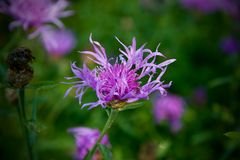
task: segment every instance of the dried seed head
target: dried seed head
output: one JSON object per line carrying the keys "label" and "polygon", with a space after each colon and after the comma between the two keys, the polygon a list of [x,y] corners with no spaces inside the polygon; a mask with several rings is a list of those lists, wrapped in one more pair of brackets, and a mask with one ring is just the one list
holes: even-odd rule
{"label": "dried seed head", "polygon": [[32,56],[31,52],[28,48],[22,47],[16,49],[8,55],[7,60],[8,66],[9,64],[8,75],[8,81],[11,86],[15,88],[21,88],[28,84],[32,78],[33,76],[33,70],[31,66],[28,64],[31,62],[36,58]]}
{"label": "dried seed head", "polygon": [[30,68],[25,68],[25,69],[18,71],[9,69],[8,72],[8,81],[12,87],[17,88],[21,88],[28,84],[33,77],[33,70]]}
{"label": "dried seed head", "polygon": [[10,69],[17,70],[21,70],[25,68],[25,67],[29,65],[27,64],[31,62],[36,58],[34,57],[33,57],[30,49],[24,47],[20,47],[16,49],[8,55],[7,59],[7,63],[8,63]]}

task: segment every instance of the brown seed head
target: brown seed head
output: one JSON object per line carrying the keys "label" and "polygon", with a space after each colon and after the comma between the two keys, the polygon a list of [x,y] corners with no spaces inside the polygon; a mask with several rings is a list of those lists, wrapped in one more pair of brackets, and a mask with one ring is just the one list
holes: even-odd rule
{"label": "brown seed head", "polygon": [[9,64],[8,75],[8,81],[11,86],[15,88],[21,88],[28,84],[32,78],[33,76],[33,70],[31,66],[28,64],[31,62],[35,59],[32,55],[30,50],[29,49],[24,47],[21,47],[16,49],[8,55],[7,60],[8,66]]}
{"label": "brown seed head", "polygon": [[25,67],[29,65],[28,63],[32,62],[35,58],[36,57],[33,57],[30,49],[24,47],[20,47],[16,49],[8,55],[7,60],[7,64],[8,64],[10,69],[17,70],[21,70],[25,68]]}

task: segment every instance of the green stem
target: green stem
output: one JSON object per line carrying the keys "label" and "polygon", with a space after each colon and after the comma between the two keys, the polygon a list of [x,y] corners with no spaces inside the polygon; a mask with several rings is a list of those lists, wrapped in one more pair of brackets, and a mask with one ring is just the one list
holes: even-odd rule
{"label": "green stem", "polygon": [[22,112],[23,119],[26,121],[26,117],[25,104],[25,89],[24,88],[20,88],[19,91],[20,100],[20,104]]}
{"label": "green stem", "polygon": [[[37,158],[35,146],[36,142],[36,137],[37,135],[36,128],[32,128],[34,129],[30,131],[31,135],[30,133],[30,142],[33,148],[33,152],[34,150],[33,155],[34,153],[33,157],[35,157],[32,159],[36,160]],[[33,127],[37,127],[34,125],[36,124],[37,116],[37,111],[36,104],[37,106],[36,102],[37,104],[36,100],[32,107],[32,116],[31,123]],[[38,91],[39,90],[35,91],[38,92]],[[37,97],[36,95],[35,97]],[[36,94],[37,96],[37,93]]]}
{"label": "green stem", "polygon": [[27,123],[26,125],[27,121],[27,120],[25,108],[25,90],[24,88],[20,88],[19,91],[19,105],[18,110],[20,122],[24,133],[26,138],[28,151],[29,157],[30,160],[35,160],[35,158],[33,150],[33,142],[32,144],[31,139],[33,132],[30,130],[29,129]]}
{"label": "green stem", "polygon": [[97,146],[101,141],[105,134],[108,130],[109,128],[110,130],[111,126],[115,120],[117,116],[119,111],[116,109],[111,109],[110,114],[106,123],[100,135],[100,136],[97,141],[93,147],[89,152],[86,158],[84,159],[87,160],[91,160],[92,158],[92,157],[96,151],[97,147]]}
{"label": "green stem", "polygon": [[[18,116],[20,124],[22,131],[24,131],[24,122],[22,115],[22,111],[20,103],[20,102],[19,100],[19,105],[17,107]],[[26,134],[24,132],[22,133]]]}

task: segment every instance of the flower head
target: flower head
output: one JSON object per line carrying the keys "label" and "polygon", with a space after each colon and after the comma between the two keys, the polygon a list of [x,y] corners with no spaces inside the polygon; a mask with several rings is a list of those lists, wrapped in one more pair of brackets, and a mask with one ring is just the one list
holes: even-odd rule
{"label": "flower head", "polygon": [[[92,148],[95,144],[100,135],[100,133],[98,129],[93,129],[81,127],[77,128],[72,128],[68,129],[68,132],[74,135],[74,136],[76,140],[76,148],[75,158],[78,160],[83,160],[87,154],[89,150],[93,149]],[[110,146],[110,144],[107,135],[105,135],[100,143],[108,146]],[[98,152],[97,151],[93,157],[93,160],[97,160],[97,156],[98,157],[100,153]]]}
{"label": "flower head", "polygon": [[[79,98],[79,102],[81,102],[82,95],[84,94],[87,88],[91,88],[95,90],[98,98],[97,102],[88,103],[83,105],[82,107],[89,106],[89,109],[101,105],[104,109],[108,104],[124,103],[130,103],[136,101],[140,99],[147,99],[150,94],[155,91],[159,91],[162,95],[166,93],[165,88],[170,86],[171,82],[168,84],[164,84],[161,78],[165,72],[169,64],[175,61],[175,59],[167,60],[161,63],[157,63],[157,57],[166,57],[157,50],[153,52],[149,49],[144,48],[146,45],[142,45],[138,50],[136,47],[136,41],[134,37],[131,46],[127,47],[121,42],[117,39],[123,46],[125,50],[120,50],[121,54],[116,59],[114,64],[111,64],[108,59],[104,48],[100,44],[99,42],[92,40],[90,35],[90,41],[93,47],[94,51],[84,51],[80,53],[90,55],[89,59],[99,65],[91,71],[84,63],[83,68],[77,67],[75,61],[71,66],[73,72],[75,76],[73,77],[67,77],[67,79],[75,78],[79,80],[76,82],[69,82],[75,85],[71,87],[66,91],[66,96],[72,88],[76,88],[76,97]],[[142,79],[148,77],[147,83],[143,84]],[[118,105],[111,107],[115,108],[113,107],[120,106]]]}
{"label": "flower head", "polygon": [[66,17],[72,14],[72,11],[64,11],[64,9],[68,6],[68,2],[65,0],[58,0],[55,2],[52,0],[7,0],[5,3],[3,2],[0,3],[0,7],[1,11],[10,15],[14,17],[16,19],[10,24],[10,28],[13,28],[17,26],[23,26],[24,29],[28,29],[31,27],[38,27],[44,24],[49,23],[53,23],[59,27],[63,27],[63,25],[59,19],[59,18],[64,17]]}
{"label": "flower head", "polygon": [[72,50],[75,45],[75,39],[72,33],[68,30],[61,29],[61,30],[47,27],[47,28],[42,30],[40,36],[41,34],[41,40],[44,46],[50,55],[58,57],[68,53]]}
{"label": "flower head", "polygon": [[153,111],[156,122],[160,122],[164,120],[166,120],[170,123],[171,129],[174,132],[178,131],[181,127],[181,118],[184,112],[184,102],[182,98],[178,96],[174,95],[166,95],[168,96],[164,96],[155,99]]}

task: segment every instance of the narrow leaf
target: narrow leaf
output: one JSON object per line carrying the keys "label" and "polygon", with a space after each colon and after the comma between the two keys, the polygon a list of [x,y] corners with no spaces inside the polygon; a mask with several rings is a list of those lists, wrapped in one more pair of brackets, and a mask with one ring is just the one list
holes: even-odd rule
{"label": "narrow leaf", "polygon": [[232,81],[232,77],[228,76],[229,77],[221,77],[213,80],[209,82],[208,86],[211,88],[212,88],[226,84],[231,82]]}
{"label": "narrow leaf", "polygon": [[224,134],[224,135],[228,137],[233,140],[240,140],[240,132],[238,131],[231,131]]}
{"label": "narrow leaf", "polygon": [[119,111],[123,111],[126,110],[139,108],[145,105],[144,104],[143,102],[136,102],[134,103],[130,103],[126,105],[122,108],[119,109]]}
{"label": "narrow leaf", "polygon": [[99,143],[98,146],[99,150],[102,154],[104,160],[111,160],[112,159],[111,156],[111,152],[108,147],[107,147],[104,145]]}
{"label": "narrow leaf", "polygon": [[55,87],[56,85],[60,85],[56,82],[50,81],[42,81],[40,82],[34,83],[30,83],[30,84],[26,86],[26,88],[31,89],[47,89]]}

